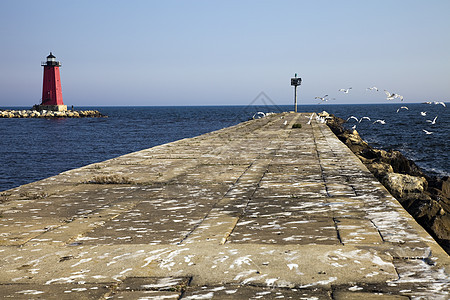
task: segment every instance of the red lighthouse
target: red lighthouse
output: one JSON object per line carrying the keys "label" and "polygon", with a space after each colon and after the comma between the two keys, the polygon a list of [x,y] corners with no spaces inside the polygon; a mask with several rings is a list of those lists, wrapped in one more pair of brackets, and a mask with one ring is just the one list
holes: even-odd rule
{"label": "red lighthouse", "polygon": [[67,106],[63,102],[61,84],[59,67],[61,66],[60,62],[55,60],[56,58],[51,52],[47,57],[47,61],[40,64],[44,67],[43,79],[42,102],[38,107],[39,111],[40,110],[67,111]]}

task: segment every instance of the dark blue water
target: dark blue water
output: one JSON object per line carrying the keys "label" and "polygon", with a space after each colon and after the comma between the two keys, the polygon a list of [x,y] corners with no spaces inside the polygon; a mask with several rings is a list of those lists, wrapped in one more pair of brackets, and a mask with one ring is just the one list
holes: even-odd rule
{"label": "dark blue water", "polygon": [[[345,119],[353,115],[359,119],[364,116],[370,117],[372,121],[363,120],[359,123],[351,118],[344,126],[349,129],[356,125],[356,129],[364,140],[374,147],[387,150],[391,149],[400,151],[409,159],[414,161],[425,173],[442,177],[450,175],[449,147],[450,135],[450,121],[449,106],[430,104],[393,104],[371,105],[337,105],[322,107],[327,111]],[[378,119],[386,121],[384,125],[379,123],[372,123]],[[432,124],[426,120],[432,120],[437,116],[435,124]],[[406,106],[409,110],[403,109],[397,110],[402,106]],[[428,135],[423,131],[426,130],[433,133]],[[426,116],[422,116],[420,112],[426,112]]]}
{"label": "dark blue water", "polygon": [[[250,119],[257,111],[276,112],[292,110],[292,106],[262,106],[258,107],[230,106],[204,106],[194,107],[76,107],[77,110],[95,109],[108,116],[107,118],[55,119],[0,119],[0,191],[52,176],[64,171],[184,138],[191,137],[237,124]],[[372,145],[379,148],[400,150],[428,173],[442,176],[450,174],[448,155],[449,151],[450,121],[447,109],[440,105],[408,104],[409,110],[395,111],[402,105],[385,104],[381,105],[321,105],[299,106],[299,112],[320,112],[324,110],[346,119],[351,115],[358,117],[369,116],[372,120],[381,119],[386,121],[386,125],[376,124],[365,120],[360,123],[349,121],[349,127],[356,124],[361,136]],[[427,119],[433,119],[437,114],[438,118],[435,125],[426,122]],[[427,117],[420,116],[420,111],[427,111]],[[434,132],[430,135],[425,135],[423,129]]]}

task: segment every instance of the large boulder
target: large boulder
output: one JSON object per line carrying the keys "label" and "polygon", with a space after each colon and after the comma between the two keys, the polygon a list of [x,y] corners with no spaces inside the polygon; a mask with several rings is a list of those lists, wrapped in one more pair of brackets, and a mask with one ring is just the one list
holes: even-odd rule
{"label": "large boulder", "polygon": [[425,176],[418,166],[412,161],[407,159],[401,152],[392,150],[387,151],[368,147],[362,150],[358,155],[366,160],[366,163],[370,163],[379,162],[386,163],[392,166],[393,170],[397,173],[408,174],[418,176]]}
{"label": "large boulder", "polygon": [[386,174],[391,173],[395,172],[394,171],[391,165],[383,162],[374,162],[376,163],[372,163],[366,164],[366,166],[369,170],[372,173],[378,178],[386,176]]}
{"label": "large boulder", "polygon": [[[443,239],[441,240],[446,240],[450,241],[450,214],[449,214],[444,213],[438,216],[437,216],[431,228],[438,238]],[[450,248],[450,242],[448,245],[449,245]]]}
{"label": "large boulder", "polygon": [[442,180],[442,188],[441,186],[442,193],[446,198],[450,199],[450,177],[447,177]]}
{"label": "large boulder", "polygon": [[351,131],[346,131],[342,132],[338,138],[351,149],[353,153],[359,153],[363,151],[369,147],[369,145],[360,137],[359,133],[355,130]]}
{"label": "large boulder", "polygon": [[427,188],[427,180],[423,177],[418,177],[404,174],[394,173],[387,173],[382,179],[383,183],[393,195],[397,198],[402,198],[410,194],[419,194],[424,192]]}

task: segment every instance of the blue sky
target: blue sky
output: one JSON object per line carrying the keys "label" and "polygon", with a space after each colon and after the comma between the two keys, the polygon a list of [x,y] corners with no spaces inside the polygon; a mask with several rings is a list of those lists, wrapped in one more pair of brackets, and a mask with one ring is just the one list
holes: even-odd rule
{"label": "blue sky", "polygon": [[[64,104],[77,106],[132,105],[247,105],[262,91],[278,104],[292,104],[293,91],[289,79],[297,72],[303,80],[299,93],[299,104],[316,104],[314,97],[328,95],[336,99],[328,103],[387,103],[383,89],[403,95],[406,102],[439,101],[450,102],[450,0],[418,1],[414,0],[340,1],[172,1],[29,1],[0,1],[0,35],[1,41],[0,106],[31,106],[40,102],[42,85],[42,68],[40,64],[51,50],[62,64],[61,73]],[[382,92],[367,92],[366,88],[376,85]],[[337,89],[353,87],[349,94],[340,93]]]}

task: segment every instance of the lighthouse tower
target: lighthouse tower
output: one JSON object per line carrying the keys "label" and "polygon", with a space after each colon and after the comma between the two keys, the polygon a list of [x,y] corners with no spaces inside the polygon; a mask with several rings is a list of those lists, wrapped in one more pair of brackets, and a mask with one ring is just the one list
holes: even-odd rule
{"label": "lighthouse tower", "polygon": [[44,67],[43,79],[42,102],[41,104],[37,106],[38,110],[67,111],[67,106],[63,102],[61,84],[59,67],[61,66],[60,62],[56,61],[56,57],[51,53],[47,56],[47,61],[40,64]]}

